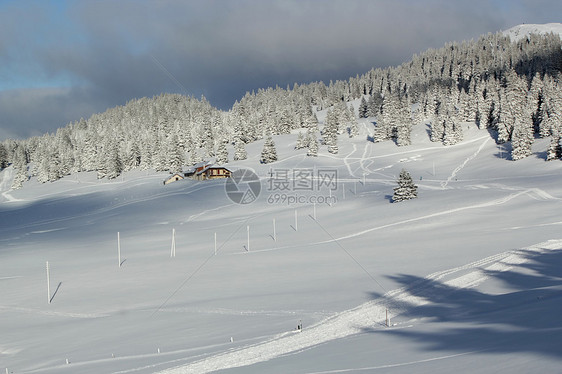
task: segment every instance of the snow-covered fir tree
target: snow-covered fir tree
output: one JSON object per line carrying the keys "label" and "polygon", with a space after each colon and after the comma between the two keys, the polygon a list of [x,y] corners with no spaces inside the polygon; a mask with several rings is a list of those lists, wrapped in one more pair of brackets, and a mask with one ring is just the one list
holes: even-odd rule
{"label": "snow-covered fir tree", "polygon": [[520,119],[516,119],[516,122],[514,126],[511,143],[512,147],[511,154],[511,159],[514,161],[519,160],[528,156],[532,154],[531,148],[533,143],[534,138],[533,133],[533,126],[531,120],[522,122]]}
{"label": "snow-covered fir tree", "polygon": [[220,165],[228,163],[229,159],[228,157],[227,142],[223,140],[224,141],[220,141],[218,146],[217,151],[215,162],[219,165]]}
{"label": "snow-covered fir tree", "polygon": [[260,163],[267,164],[272,162],[277,161],[278,158],[274,142],[271,136],[272,135],[268,135],[264,143],[263,149],[262,150],[260,159]]}
{"label": "snow-covered fir tree", "polygon": [[562,158],[562,143],[561,145],[562,137],[558,134],[552,134],[551,142],[547,151],[547,156],[545,160],[550,161]]}
{"label": "snow-covered fir tree", "polygon": [[361,99],[358,109],[358,114],[359,118],[367,118],[368,116],[368,107],[367,100],[366,102],[364,95]]}
{"label": "snow-covered fir tree", "polygon": [[8,157],[6,147],[3,145],[5,144],[0,143],[0,169],[3,169],[7,167],[8,165]]}
{"label": "snow-covered fir tree", "polygon": [[335,110],[330,109],[327,113],[324,127],[322,131],[323,143],[327,145],[329,153],[336,154],[338,153],[337,137],[338,129],[338,116]]}
{"label": "snow-covered fir tree", "polygon": [[358,135],[359,131],[357,119],[355,115],[355,111],[354,110],[353,105],[350,105],[349,112],[348,124],[347,131],[350,138],[352,138]]}
{"label": "snow-covered fir tree", "polygon": [[297,138],[294,149],[299,150],[297,149],[302,149],[307,147],[306,140],[302,132],[299,132]]}
{"label": "snow-covered fir tree", "polygon": [[13,189],[19,189],[23,187],[23,183],[28,180],[27,165],[27,156],[25,150],[23,146],[20,145],[16,147],[14,154],[14,161],[12,165],[15,171],[15,175],[11,187]]}
{"label": "snow-covered fir tree", "polygon": [[404,169],[403,168],[397,181],[398,186],[394,188],[394,193],[392,198],[392,202],[397,202],[417,198],[417,186],[413,182],[413,180],[409,172]]}
{"label": "snow-covered fir tree", "polygon": [[319,147],[318,142],[316,135],[316,132],[309,128],[307,132],[307,139],[308,149],[307,156],[317,157],[318,155],[318,151]]}
{"label": "snow-covered fir tree", "polygon": [[236,139],[234,147],[235,147],[234,158],[235,161],[248,159],[247,158],[247,154],[244,143],[239,139]]}

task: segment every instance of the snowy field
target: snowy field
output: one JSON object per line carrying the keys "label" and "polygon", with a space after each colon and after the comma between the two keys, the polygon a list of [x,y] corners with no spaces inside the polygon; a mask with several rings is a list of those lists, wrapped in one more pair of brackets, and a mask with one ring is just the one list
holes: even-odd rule
{"label": "snowy field", "polygon": [[[262,166],[258,161],[263,141],[248,145],[249,160],[228,163],[230,169],[251,168],[261,177],[261,195],[253,204],[237,205],[227,198],[222,180],[200,182],[184,180],[164,186],[165,173],[133,171],[114,181],[97,181],[94,174],[80,173],[46,185],[28,182],[22,190],[10,191],[12,168],[0,172],[0,369],[13,373],[229,373],[327,373],[378,372],[390,373],[559,372],[562,365],[562,162],[544,160],[549,139],[536,139],[534,155],[516,162],[507,160],[507,145],[497,146],[487,131],[465,123],[463,142],[448,148],[428,141],[427,126],[415,126],[411,146],[397,147],[391,142],[374,144],[365,140],[373,125],[362,119],[360,137],[350,140],[340,137],[339,155],[329,155],[323,146],[318,158],[306,157],[306,150],[293,151],[297,134],[274,137],[281,161]],[[312,191],[296,191],[289,177],[287,194],[338,200],[334,204],[283,203],[273,183],[295,168],[337,173],[337,188],[331,192],[315,180]],[[388,201],[401,168],[407,168],[418,186],[419,199],[393,204]],[[175,233],[176,256],[171,258],[172,229]],[[46,261],[50,268],[50,290],[47,294]],[[120,237],[121,265],[118,258],[117,232]]]}

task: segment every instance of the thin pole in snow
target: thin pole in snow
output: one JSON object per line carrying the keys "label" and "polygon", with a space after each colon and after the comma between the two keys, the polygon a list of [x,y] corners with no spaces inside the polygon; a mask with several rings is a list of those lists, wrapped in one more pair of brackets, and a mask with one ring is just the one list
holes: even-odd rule
{"label": "thin pole in snow", "polygon": [[343,199],[345,199],[345,185],[343,182],[342,184],[343,192],[342,190],[343,194]]}
{"label": "thin pole in snow", "polygon": [[214,236],[214,255],[218,254],[217,253],[217,234],[215,231]]}
{"label": "thin pole in snow", "polygon": [[118,259],[118,266],[121,267],[121,256],[120,239],[120,232],[118,232],[117,235]]}
{"label": "thin pole in snow", "polygon": [[176,253],[175,233],[175,228],[173,228],[172,233],[172,239],[171,250],[170,257],[175,257]]}
{"label": "thin pole in snow", "polygon": [[294,212],[295,220],[295,231],[298,231],[298,223],[297,210],[296,208]]}
{"label": "thin pole in snow", "polygon": [[48,304],[52,303],[51,302],[50,289],[50,272],[49,263],[50,262],[46,261],[46,267],[47,285],[47,296]]}
{"label": "thin pole in snow", "polygon": [[366,175],[367,174],[363,173],[363,186],[365,186],[366,182]]}
{"label": "thin pole in snow", "polygon": [[354,195],[357,195],[357,182],[355,179],[354,184]]}
{"label": "thin pole in snow", "polygon": [[249,253],[250,249],[250,227],[248,224],[247,229],[247,250]]}
{"label": "thin pole in snow", "polygon": [[276,221],[274,217],[273,220],[273,240],[276,241]]}
{"label": "thin pole in snow", "polygon": [[390,327],[390,321],[388,313],[388,308],[386,308],[386,326],[389,327]]}

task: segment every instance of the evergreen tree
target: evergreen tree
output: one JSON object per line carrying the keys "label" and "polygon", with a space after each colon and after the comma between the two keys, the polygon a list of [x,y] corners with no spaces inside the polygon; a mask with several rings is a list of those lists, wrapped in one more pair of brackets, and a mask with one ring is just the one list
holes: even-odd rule
{"label": "evergreen tree", "polygon": [[276,161],[278,159],[276,150],[274,142],[271,136],[272,135],[268,135],[264,143],[264,146],[262,150],[260,161],[260,163],[267,164]]}
{"label": "evergreen tree", "polygon": [[358,109],[358,114],[359,118],[367,118],[368,116],[368,107],[367,102],[365,99],[365,97],[362,97]]}
{"label": "evergreen tree", "polygon": [[114,179],[118,177],[122,173],[123,169],[123,164],[119,153],[117,144],[111,142],[106,153],[105,168],[106,175],[108,179]]}
{"label": "evergreen tree", "polygon": [[338,152],[337,141],[338,123],[338,119],[335,110],[328,110],[324,127],[322,131],[323,143],[328,146],[328,152],[336,154]]}
{"label": "evergreen tree", "polygon": [[549,161],[562,158],[562,147],[561,143],[562,137],[558,134],[553,134],[552,137],[549,148],[547,151],[547,156],[546,160]]}
{"label": "evergreen tree", "polygon": [[412,120],[411,115],[411,107],[409,102],[406,98],[402,98],[399,102],[399,112],[397,113],[396,136],[396,144],[399,146],[403,146],[410,145],[411,143]]}
{"label": "evergreen tree", "polygon": [[14,189],[19,189],[23,187],[23,183],[28,180],[27,169],[27,157],[23,146],[18,146],[15,151],[14,155],[14,159],[13,166],[16,173],[13,180],[11,188]]}
{"label": "evergreen tree", "polygon": [[531,148],[534,139],[533,132],[533,127],[531,122],[524,122],[517,120],[515,124],[512,136],[512,142],[511,159],[514,161],[519,160],[528,156],[532,154]]}
{"label": "evergreen tree", "polygon": [[7,151],[5,146],[1,143],[0,144],[0,169],[3,169],[7,167],[8,165]]}
{"label": "evergreen tree", "polygon": [[299,149],[306,148],[307,146],[306,141],[302,132],[299,132],[297,138],[296,143],[294,149],[298,150]]}
{"label": "evergreen tree", "polygon": [[377,93],[372,93],[368,100],[367,105],[368,109],[367,110],[367,117],[374,117],[379,115],[381,111],[381,107],[382,105],[383,99],[379,92],[375,92]]}
{"label": "evergreen tree", "polygon": [[222,140],[219,144],[217,151],[216,159],[216,163],[220,165],[228,163],[228,159],[227,142]]}
{"label": "evergreen tree", "polygon": [[381,142],[389,139],[389,127],[382,118],[381,119],[377,121],[375,127],[373,135],[373,140],[376,144],[376,142]]}
{"label": "evergreen tree", "polygon": [[168,162],[167,162],[169,169],[171,173],[176,173],[181,172],[184,161],[183,153],[179,141],[178,136],[175,134],[173,134],[167,145],[168,150],[167,152],[168,158]]}
{"label": "evergreen tree", "polygon": [[316,132],[311,129],[310,128],[307,132],[307,137],[308,149],[307,156],[317,157],[318,153],[319,146],[318,143],[315,133]]}
{"label": "evergreen tree", "polygon": [[248,159],[247,158],[247,153],[245,149],[244,143],[239,139],[236,139],[235,144],[235,148],[234,159],[235,161]]}
{"label": "evergreen tree", "polygon": [[398,186],[394,188],[394,193],[392,198],[392,202],[397,202],[417,198],[417,186],[413,182],[413,180],[409,172],[404,169],[402,169],[397,182]]}
{"label": "evergreen tree", "polygon": [[347,129],[349,137],[352,138],[358,135],[359,131],[357,119],[355,115],[355,112],[352,104],[350,106],[349,110],[348,127]]}

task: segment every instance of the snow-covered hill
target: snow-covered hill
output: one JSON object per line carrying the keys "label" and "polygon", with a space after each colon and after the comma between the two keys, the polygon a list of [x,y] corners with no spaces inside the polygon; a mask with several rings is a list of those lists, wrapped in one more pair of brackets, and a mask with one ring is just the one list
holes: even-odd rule
{"label": "snow-covered hill", "polygon": [[503,32],[505,35],[509,36],[512,41],[518,41],[522,39],[527,37],[531,34],[545,34],[552,33],[560,35],[562,38],[562,23],[550,23],[546,24],[523,24],[515,26]]}
{"label": "snow-covered hill", "polygon": [[[306,157],[306,150],[293,151],[297,134],[274,137],[280,161],[265,166],[258,163],[263,140],[248,145],[249,160],[228,163],[230,169],[252,168],[261,179],[261,193],[254,203],[240,206],[227,198],[223,180],[200,182],[185,180],[163,186],[164,173],[132,171],[110,182],[96,180],[93,174],[81,173],[45,185],[32,181],[23,189],[11,192],[1,181],[0,230],[0,365],[11,373],[201,373],[219,370],[226,373],[457,372],[556,372],[562,363],[559,342],[562,338],[561,238],[562,162],[544,162],[548,138],[535,141],[534,155],[516,162],[506,160],[508,145],[497,146],[487,131],[465,122],[463,142],[447,147],[429,141],[426,126],[414,126],[412,146],[398,147],[392,142],[372,143],[365,140],[373,125],[366,120],[360,120],[361,136],[340,144],[340,153],[332,156],[322,146],[318,158]],[[402,167],[408,169],[418,186],[418,199],[392,204],[388,201]],[[293,171],[313,172],[312,190],[300,189],[302,183],[293,184]],[[338,182],[333,191],[317,183],[330,175]],[[172,229],[175,233],[176,257],[171,257]],[[50,268],[50,289],[47,295],[46,261]],[[337,198],[337,202],[311,204],[313,196],[318,201]],[[0,173],[0,178],[11,179],[9,167]],[[295,197],[304,195],[306,202],[290,203]],[[120,238],[121,267],[118,258],[117,232]],[[391,326],[385,326],[387,309]],[[302,322],[302,332],[294,330]]]}

